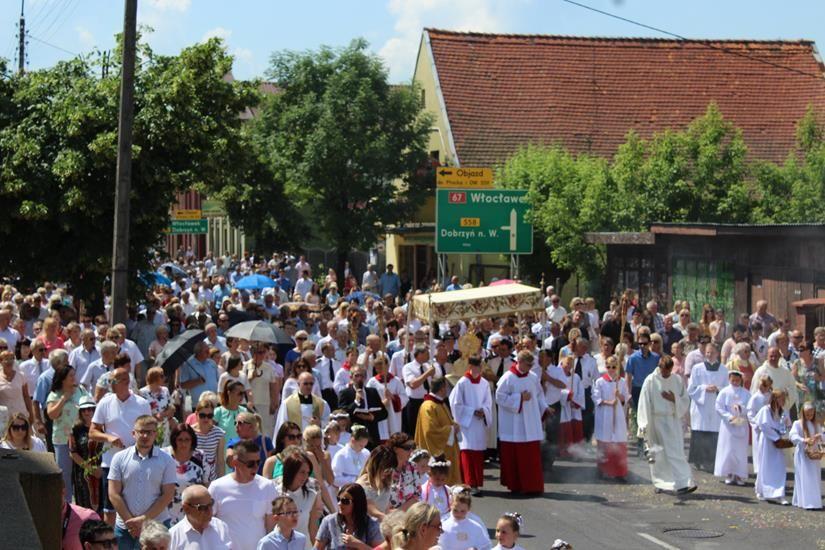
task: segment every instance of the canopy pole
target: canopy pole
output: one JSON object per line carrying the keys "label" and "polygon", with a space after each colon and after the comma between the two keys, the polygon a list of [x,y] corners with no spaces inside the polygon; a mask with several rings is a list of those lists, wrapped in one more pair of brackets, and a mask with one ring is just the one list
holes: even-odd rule
{"label": "canopy pole", "polygon": [[[433,326],[432,301],[432,295],[431,291],[428,295],[428,313],[427,318],[429,326],[428,334],[429,336],[429,344],[428,353],[431,357],[433,348]],[[432,360],[432,357],[429,358]]]}

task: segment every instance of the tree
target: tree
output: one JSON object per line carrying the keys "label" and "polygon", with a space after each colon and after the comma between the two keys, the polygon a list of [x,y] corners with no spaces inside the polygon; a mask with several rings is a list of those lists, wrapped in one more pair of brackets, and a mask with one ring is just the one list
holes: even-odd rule
{"label": "tree", "polygon": [[[99,296],[111,264],[119,79],[117,66],[105,78],[98,78],[95,59],[87,56],[59,63],[55,67],[10,78],[10,112],[2,111],[0,134],[0,200],[6,207],[0,221],[0,237],[3,241],[2,272],[18,278],[24,286],[47,279],[70,282],[77,297]],[[184,49],[178,56],[161,56],[142,45],[136,79],[130,243],[130,272],[147,267],[151,251],[160,241],[169,222],[169,208],[179,191],[198,186],[216,188],[237,183],[245,171],[234,162],[245,149],[239,114],[259,100],[252,84],[226,81],[233,60],[218,39]],[[0,84],[0,107],[3,96]]]}
{"label": "tree", "polygon": [[784,164],[759,163],[755,169],[758,200],[755,210],[755,220],[765,223],[775,222],[790,223],[825,222],[825,214],[821,206],[825,200],[825,117],[811,106],[797,125],[797,151],[790,152]]}
{"label": "tree", "polygon": [[740,130],[724,119],[715,104],[711,103],[703,116],[694,120],[683,130],[666,130],[646,140],[631,130],[611,161],[583,154],[576,156],[557,146],[528,145],[511,156],[498,173],[502,185],[528,189],[534,226],[544,234],[551,249],[551,258],[558,267],[571,270],[591,279],[603,274],[605,257],[603,248],[585,242],[584,233],[603,231],[644,231],[654,222],[686,222],[693,221],[738,223],[750,221],[755,199],[752,183],[747,179],[746,148]]}
{"label": "tree", "polygon": [[285,178],[287,195],[308,212],[321,237],[337,251],[339,271],[349,250],[372,246],[386,226],[408,219],[427,190],[415,173],[426,159],[425,146],[429,137],[430,117],[422,113],[422,103],[414,87],[388,85],[386,70],[380,59],[368,53],[366,41],[356,40],[342,50],[323,48],[316,52],[281,52],[273,55],[268,75],[281,89],[280,93],[267,98],[257,120],[253,123],[259,150],[265,151],[272,172]]}

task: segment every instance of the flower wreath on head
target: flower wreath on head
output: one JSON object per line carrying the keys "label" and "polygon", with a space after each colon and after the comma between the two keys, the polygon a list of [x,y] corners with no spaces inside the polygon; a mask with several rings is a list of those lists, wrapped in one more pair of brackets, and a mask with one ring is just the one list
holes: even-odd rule
{"label": "flower wreath on head", "polygon": [[436,459],[435,457],[431,457],[428,463],[429,468],[436,468],[441,467],[446,468],[450,468],[451,464],[450,460],[445,460],[441,461]]}

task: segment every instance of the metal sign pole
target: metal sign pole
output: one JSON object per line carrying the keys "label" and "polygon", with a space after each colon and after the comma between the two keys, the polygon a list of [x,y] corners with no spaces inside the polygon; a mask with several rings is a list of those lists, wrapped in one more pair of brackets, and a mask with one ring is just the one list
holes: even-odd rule
{"label": "metal sign pole", "polygon": [[517,280],[519,276],[519,256],[514,254],[510,256],[510,279]]}
{"label": "metal sign pole", "polygon": [[446,267],[447,262],[445,254],[437,254],[437,261],[438,265],[437,270],[438,270],[437,277],[437,281],[439,285],[443,285],[446,278]]}

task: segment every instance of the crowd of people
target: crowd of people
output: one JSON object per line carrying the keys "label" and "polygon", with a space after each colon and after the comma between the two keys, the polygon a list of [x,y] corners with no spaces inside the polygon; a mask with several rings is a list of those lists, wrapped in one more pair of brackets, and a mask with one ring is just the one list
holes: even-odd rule
{"label": "crowd of people", "polygon": [[[358,281],[348,270],[340,291],[334,270],[318,276],[305,258],[274,255],[270,258],[211,258],[158,268],[171,283],[154,285],[124,323],[111,325],[106,312],[77,311],[66,288],[48,283],[27,296],[8,284],[0,297],[0,419],[5,427],[1,448],[53,453],[64,479],[64,548],[97,548],[116,541],[119,548],[401,548],[490,549],[486,522],[472,511],[472,498],[483,493],[485,465],[499,467],[501,483],[514,493],[543,494],[545,472],[556,459],[595,459],[598,476],[622,482],[628,477],[628,452],[647,457],[655,490],[679,495],[695,491],[691,467],[712,473],[731,485],[742,485],[750,477],[748,455],[752,446],[756,498],[787,504],[785,448],[794,448],[794,506],[821,509],[819,475],[825,400],[825,328],[817,328],[810,344],[785,320],[776,320],[761,301],[754,313],[728,322],[722,311],[707,306],[696,316],[685,302],[662,314],[655,300],[644,305],[630,292],[599,314],[595,300],[575,297],[566,309],[552,287],[547,287],[544,312],[425,325],[409,315],[409,302],[419,290],[405,289],[391,265],[379,276],[371,265]],[[292,342],[283,346],[225,336],[237,319],[266,319],[284,330]],[[204,331],[190,357],[172,373],[161,364],[164,345],[188,328]],[[522,521],[518,513],[505,513],[493,523],[499,548],[516,548]],[[273,285],[249,291],[236,286],[248,274],[270,275]],[[445,292],[462,288],[455,277]]]}

